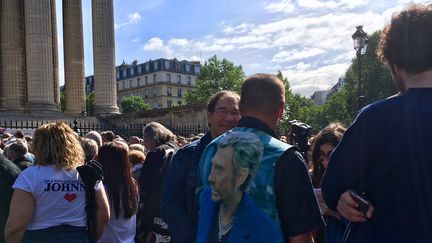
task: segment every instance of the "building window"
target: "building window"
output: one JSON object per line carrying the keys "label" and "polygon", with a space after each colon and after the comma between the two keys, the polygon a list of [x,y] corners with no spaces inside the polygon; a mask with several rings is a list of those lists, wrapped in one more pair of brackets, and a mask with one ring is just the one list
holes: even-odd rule
{"label": "building window", "polygon": [[171,64],[170,66],[171,62],[167,60],[165,60],[165,67],[166,69],[170,69],[171,68]]}
{"label": "building window", "polygon": [[187,78],[187,85],[191,85],[191,78],[189,75]]}
{"label": "building window", "polygon": [[167,96],[172,96],[171,87],[167,87]]}
{"label": "building window", "polygon": [[140,78],[137,78],[137,84],[138,86],[142,86]]}
{"label": "building window", "polygon": [[134,67],[131,67],[130,70],[130,75],[133,76],[134,76]]}
{"label": "building window", "polygon": [[153,96],[157,96],[158,92],[156,86],[153,91]]}
{"label": "building window", "polygon": [[190,72],[190,65],[189,64],[185,64],[185,70],[186,72]]}
{"label": "building window", "polygon": [[153,62],[154,70],[155,71],[159,70],[158,69],[158,62],[156,61]]}
{"label": "building window", "polygon": [[123,78],[126,78],[127,76],[127,69],[124,69],[123,72]]}
{"label": "building window", "polygon": [[200,72],[200,67],[198,66],[194,66],[194,73],[197,74]]}
{"label": "building window", "polygon": [[148,85],[148,76],[145,76],[145,85]]}
{"label": "building window", "polygon": [[129,80],[129,88],[132,88],[133,86],[133,80]]}
{"label": "building window", "polygon": [[145,71],[148,72],[149,72],[149,63],[146,63],[145,66]]}
{"label": "building window", "polygon": [[166,81],[169,83],[171,83],[171,74],[168,74],[167,72],[166,77]]}
{"label": "building window", "polygon": [[177,75],[177,84],[181,84],[181,75]]}
{"label": "building window", "polygon": [[146,99],[149,95],[149,90],[147,89],[145,89],[145,97]]}
{"label": "building window", "polygon": [[118,69],[116,72],[116,76],[117,80],[120,79],[120,72]]}
{"label": "building window", "polygon": [[126,89],[125,81],[122,81],[122,89]]}
{"label": "building window", "polygon": [[154,109],[158,108],[158,103],[156,102],[153,103],[153,107]]}
{"label": "building window", "polygon": [[172,105],[172,101],[171,100],[167,100],[167,107],[171,107]]}
{"label": "building window", "polygon": [[156,83],[157,82],[156,78],[156,74],[154,74],[153,77],[153,83]]}
{"label": "building window", "polygon": [[137,68],[138,70],[138,74],[141,74],[142,70],[142,66],[140,64]]}
{"label": "building window", "polygon": [[178,89],[178,97],[182,97],[182,89]]}

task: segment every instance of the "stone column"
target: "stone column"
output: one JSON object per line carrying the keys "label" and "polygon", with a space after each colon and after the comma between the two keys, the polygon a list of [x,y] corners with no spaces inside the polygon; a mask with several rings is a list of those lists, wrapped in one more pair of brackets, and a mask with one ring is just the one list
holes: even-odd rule
{"label": "stone column", "polygon": [[114,26],[114,17],[113,0],[92,0],[92,20],[93,42],[94,75],[94,80],[95,84],[94,88],[95,96],[95,112],[101,115],[108,113],[119,113],[116,100],[117,100],[116,78],[115,71],[115,49]]}
{"label": "stone column", "polygon": [[1,0],[1,17],[0,21],[1,25],[1,42],[1,55],[2,71],[0,79],[2,81],[0,84],[0,104],[1,108],[9,110],[23,110],[25,103],[27,100],[27,91],[25,67],[25,46],[24,31],[23,0]]}
{"label": "stone column", "polygon": [[27,81],[28,100],[27,107],[31,111],[59,111],[54,101],[53,72],[52,38],[51,11],[50,0],[24,0],[25,26]]}
{"label": "stone column", "polygon": [[56,0],[51,0],[51,16],[52,36],[52,40],[53,68],[53,82],[54,101],[58,107],[59,110],[60,108],[60,91],[59,82],[58,53],[58,38],[57,34],[56,7]]}
{"label": "stone column", "polygon": [[82,0],[63,0],[63,31],[64,53],[65,77],[66,97],[66,112],[68,113],[81,114],[81,112],[86,110],[85,95],[85,85],[84,62],[83,26],[82,15]]}

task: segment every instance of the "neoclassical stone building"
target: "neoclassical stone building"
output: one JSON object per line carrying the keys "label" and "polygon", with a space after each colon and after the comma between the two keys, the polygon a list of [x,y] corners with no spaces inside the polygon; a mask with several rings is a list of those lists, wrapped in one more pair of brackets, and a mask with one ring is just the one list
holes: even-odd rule
{"label": "neoclassical stone building", "polygon": [[[44,112],[55,112],[60,110],[60,97],[58,67],[58,49],[56,25],[56,13],[55,0],[0,0],[0,36],[1,40],[0,51],[0,110],[11,111],[29,111],[33,113]],[[93,56],[94,56],[95,102],[96,112],[105,113],[118,113],[115,67],[115,50],[114,27],[113,0],[92,0]],[[66,101],[66,112],[72,114],[81,114],[85,109],[84,58],[82,10],[82,0],[62,0],[63,31]]]}

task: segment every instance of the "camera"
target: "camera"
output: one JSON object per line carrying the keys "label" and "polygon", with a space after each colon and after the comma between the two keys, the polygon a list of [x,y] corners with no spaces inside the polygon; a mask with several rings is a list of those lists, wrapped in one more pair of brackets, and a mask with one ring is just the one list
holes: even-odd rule
{"label": "camera", "polygon": [[306,154],[309,149],[308,140],[309,137],[312,130],[311,126],[305,123],[295,120],[293,120],[288,122],[291,126],[291,131],[290,135],[292,139],[293,138],[299,149],[303,154]]}

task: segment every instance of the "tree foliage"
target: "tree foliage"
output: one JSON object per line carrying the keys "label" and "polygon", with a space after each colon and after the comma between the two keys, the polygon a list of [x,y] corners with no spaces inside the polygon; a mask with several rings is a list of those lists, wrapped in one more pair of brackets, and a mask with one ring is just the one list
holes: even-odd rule
{"label": "tree foliage", "polygon": [[60,91],[60,108],[62,112],[65,112],[66,108],[66,102],[65,93],[64,91]]}
{"label": "tree foliage", "polygon": [[95,95],[96,94],[92,93],[86,96],[86,105],[87,113],[91,115],[93,115],[95,106]]}
{"label": "tree foliage", "polygon": [[149,104],[145,103],[142,97],[138,96],[126,96],[121,99],[121,105],[124,113],[135,112],[146,110],[150,110],[151,108]]}
{"label": "tree foliage", "polygon": [[[381,31],[378,31],[369,36],[368,45],[368,49],[364,56],[361,57],[361,61],[362,65],[361,69],[363,85],[363,89],[365,98],[365,105],[372,103],[376,101],[390,96],[396,93],[397,90],[392,80],[391,71],[376,57],[376,50],[379,44]],[[351,96],[350,104],[357,104],[358,90],[358,67],[357,58],[354,58],[346,73],[346,80],[347,84],[350,88]],[[350,113],[357,113],[357,107],[350,107]]]}
{"label": "tree foliage", "polygon": [[[345,73],[345,82],[340,90],[330,95],[326,103],[319,106],[314,105],[311,99],[303,97],[292,92],[287,78],[279,71],[277,75],[285,84],[286,92],[285,94],[287,107],[285,116],[278,128],[287,129],[288,126],[287,121],[295,119],[306,123],[312,126],[316,132],[332,122],[341,122],[347,126],[351,124],[358,112],[358,64],[356,56]],[[380,38],[380,32],[378,31],[369,36],[368,49],[364,56],[361,57],[362,64],[361,73],[362,71],[363,90],[365,97],[365,105],[369,104],[392,95],[397,92],[392,80],[391,73],[387,67],[378,60],[376,53]]]}
{"label": "tree foliage", "polygon": [[185,99],[188,104],[199,103],[207,103],[210,97],[217,92],[223,90],[229,90],[239,92],[241,88],[242,83],[245,76],[243,71],[242,66],[236,66],[230,61],[224,58],[225,59],[220,60],[216,55],[210,58],[209,58],[201,68],[201,70],[197,77],[196,85],[196,89],[193,91],[185,94]]}

